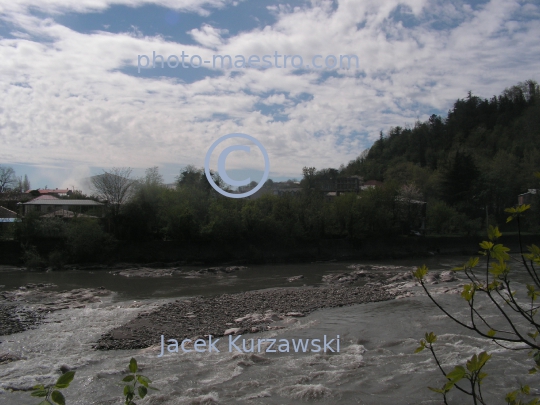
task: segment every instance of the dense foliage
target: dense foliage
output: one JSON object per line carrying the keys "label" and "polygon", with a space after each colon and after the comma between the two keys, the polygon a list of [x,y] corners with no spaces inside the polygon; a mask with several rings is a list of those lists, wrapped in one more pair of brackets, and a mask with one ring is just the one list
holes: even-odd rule
{"label": "dense foliage", "polygon": [[[533,174],[540,166],[540,89],[536,82],[529,80],[507,89],[498,97],[494,96],[488,100],[469,94],[466,99],[457,100],[445,119],[434,114],[426,122],[417,122],[413,128],[392,128],[356,159],[343,168],[344,175],[357,175],[386,182],[394,181],[399,184],[414,183],[419,189],[435,216],[441,217],[440,212],[446,210],[448,215],[453,210],[464,215],[470,220],[485,218],[486,212],[500,222],[504,217],[504,208],[517,204],[517,195],[535,187]],[[427,221],[439,231],[452,229],[450,224],[444,224],[439,221]],[[534,215],[530,223],[538,226],[538,214]],[[535,202],[532,211],[538,213]]]}

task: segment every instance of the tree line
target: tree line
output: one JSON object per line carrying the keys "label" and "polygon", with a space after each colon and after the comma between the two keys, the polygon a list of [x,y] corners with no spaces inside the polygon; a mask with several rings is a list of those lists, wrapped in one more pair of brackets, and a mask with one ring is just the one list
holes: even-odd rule
{"label": "tree line", "polygon": [[[117,239],[134,241],[167,240],[213,244],[281,244],[287,246],[324,239],[347,238],[352,241],[406,234],[411,230],[425,229],[434,234],[475,234],[505,220],[504,208],[517,204],[517,194],[539,187],[533,174],[540,166],[540,151],[537,140],[540,134],[540,89],[536,82],[530,80],[505,89],[501,95],[485,100],[469,93],[467,97],[456,101],[446,118],[432,115],[428,120],[406,128],[392,128],[356,159],[338,168],[324,168],[304,167],[302,180],[296,186],[295,192],[272,193],[276,185],[269,179],[263,190],[268,191],[256,199],[232,199],[221,196],[208,183],[203,169],[189,165],[180,172],[173,187],[166,187],[157,167],[148,169],[144,177],[133,179],[129,168],[116,168],[93,178],[94,198],[107,201],[109,209],[100,224],[103,232]],[[327,193],[340,177],[360,176],[365,180],[380,180],[384,185],[355,193],[347,193],[329,198]],[[540,228],[540,211],[537,196],[533,201],[530,217],[524,225],[526,230],[537,232]],[[63,229],[72,225],[52,225],[54,218],[49,220],[42,233],[52,234],[50,229],[58,229],[57,235],[75,235]],[[28,240],[30,230],[21,225],[20,238]],[[109,240],[94,229],[91,233],[99,240]],[[214,174],[215,181],[225,187],[218,175]],[[424,209],[418,202],[427,202],[427,214]],[[39,234],[40,226],[34,225],[34,234]],[[17,185],[12,173],[10,185]]]}

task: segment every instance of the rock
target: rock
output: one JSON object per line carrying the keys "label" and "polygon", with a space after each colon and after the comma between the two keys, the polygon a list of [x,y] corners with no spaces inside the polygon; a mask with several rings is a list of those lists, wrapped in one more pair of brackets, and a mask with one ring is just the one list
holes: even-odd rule
{"label": "rock", "polygon": [[201,269],[197,270],[196,273],[201,274],[212,274],[225,273],[227,274],[235,272],[241,270],[247,269],[247,267],[241,266],[231,266],[227,267],[213,267]]}
{"label": "rock", "polygon": [[144,268],[130,269],[118,271],[111,271],[110,273],[114,275],[119,275],[125,277],[143,277],[152,278],[165,277],[169,277],[173,275],[175,271],[171,269],[166,269],[146,268],[142,267]]}
{"label": "rock", "polygon": [[287,278],[287,281],[290,282],[296,281],[304,278],[304,276],[302,275],[297,275],[299,276],[294,276]]}
{"label": "rock", "polygon": [[16,355],[9,353],[0,353],[0,364],[6,364],[15,361],[21,360],[22,358]]}
{"label": "rock", "polygon": [[224,335],[225,336],[233,334],[238,334],[241,330],[241,328],[232,328],[225,330]]}
{"label": "rock", "polygon": [[305,315],[303,313],[299,312],[290,312],[286,313],[286,316],[295,317],[304,317]]}
{"label": "rock", "polygon": [[62,374],[65,374],[67,372],[71,371],[71,368],[70,367],[66,365],[62,365],[61,367],[60,365],[60,372],[61,370]]}
{"label": "rock", "polygon": [[439,280],[442,282],[448,282],[457,281],[457,278],[454,271],[445,271],[440,273]]}

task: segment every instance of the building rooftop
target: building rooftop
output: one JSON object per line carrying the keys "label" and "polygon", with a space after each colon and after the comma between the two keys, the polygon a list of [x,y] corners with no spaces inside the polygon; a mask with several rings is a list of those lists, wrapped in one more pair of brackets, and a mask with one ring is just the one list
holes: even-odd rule
{"label": "building rooftop", "polygon": [[71,206],[102,206],[105,204],[91,200],[86,200],[52,199],[41,199],[37,198],[33,200],[22,204],[23,205],[48,205]]}
{"label": "building rooftop", "polygon": [[0,206],[0,219],[12,219],[17,217],[17,213],[6,208]]}
{"label": "building rooftop", "polygon": [[60,200],[59,198],[52,195],[41,195],[32,200],[33,201],[40,200],[38,201],[45,200]]}

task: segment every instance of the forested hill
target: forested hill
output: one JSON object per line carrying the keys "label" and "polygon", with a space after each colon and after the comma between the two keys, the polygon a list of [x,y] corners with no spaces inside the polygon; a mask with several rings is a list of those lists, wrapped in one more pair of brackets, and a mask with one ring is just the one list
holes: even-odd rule
{"label": "forested hill", "polygon": [[392,128],[356,159],[348,164],[342,174],[351,175],[361,175],[365,178],[387,182],[395,181],[399,184],[415,184],[427,200],[438,199],[466,211],[488,203],[497,211],[516,202],[517,194],[526,192],[528,188],[538,188],[538,182],[532,174],[540,169],[540,89],[535,81],[529,80],[504,90],[500,96],[494,96],[488,100],[469,94],[466,98],[457,100],[445,118],[433,114],[426,122],[417,122],[414,128]]}

